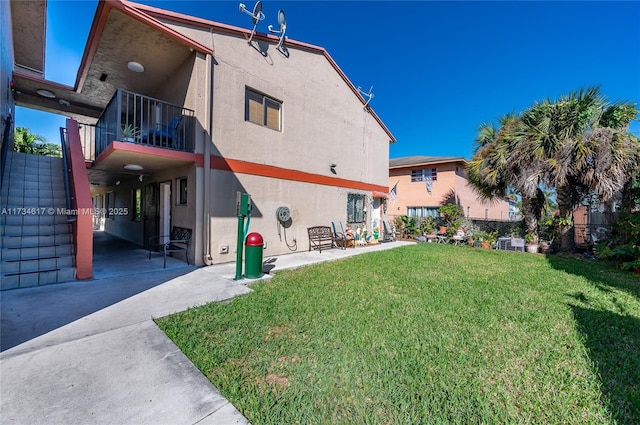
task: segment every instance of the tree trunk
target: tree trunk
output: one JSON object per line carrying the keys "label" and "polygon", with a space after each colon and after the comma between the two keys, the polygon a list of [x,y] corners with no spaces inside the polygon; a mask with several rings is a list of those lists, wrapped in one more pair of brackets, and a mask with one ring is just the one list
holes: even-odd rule
{"label": "tree trunk", "polygon": [[522,212],[527,234],[530,234],[534,236],[534,241],[532,242],[538,243],[538,217],[536,216],[534,204],[530,198],[522,196]]}
{"label": "tree trunk", "polygon": [[565,187],[557,187],[557,201],[559,214],[558,218],[558,222],[556,226],[556,233],[560,242],[560,251],[565,252],[570,252],[574,250],[575,246],[574,230],[572,216],[572,205],[569,189]]}

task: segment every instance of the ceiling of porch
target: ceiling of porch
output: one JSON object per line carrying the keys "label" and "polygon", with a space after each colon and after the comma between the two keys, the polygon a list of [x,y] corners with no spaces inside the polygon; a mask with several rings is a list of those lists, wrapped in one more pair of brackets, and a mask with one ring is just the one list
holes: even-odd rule
{"label": "ceiling of porch", "polygon": [[[109,150],[98,157],[92,167],[87,169],[89,180],[92,186],[114,186],[118,181],[122,182],[139,178],[140,174],[143,178],[171,169],[195,163],[198,159],[196,154],[153,147],[149,147],[123,142],[115,141]],[[128,170],[123,167],[128,164],[141,165],[142,171]]]}
{"label": "ceiling of porch", "polygon": [[[84,65],[78,72],[75,88],[42,79],[39,75],[16,68],[14,75],[16,105],[65,115],[85,123],[94,123],[117,89],[121,88],[156,98],[156,94],[183,63],[193,55],[190,47],[174,39],[143,22],[118,9],[109,6],[108,2],[104,7],[98,9],[96,18],[86,48]],[[135,72],[127,68],[128,61],[136,61],[144,66],[144,72]],[[14,46],[22,44],[22,32],[15,32]],[[55,97],[48,98],[38,94],[41,89],[50,91]]]}

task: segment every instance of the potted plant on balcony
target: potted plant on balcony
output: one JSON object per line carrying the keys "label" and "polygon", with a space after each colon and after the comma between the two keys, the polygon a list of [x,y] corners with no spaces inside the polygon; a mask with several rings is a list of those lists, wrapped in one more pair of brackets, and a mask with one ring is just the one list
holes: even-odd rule
{"label": "potted plant on balcony", "polygon": [[526,249],[528,253],[538,253],[539,247],[539,245],[535,235],[529,233],[525,235],[524,240],[525,238]]}
{"label": "potted plant on balcony", "polygon": [[139,129],[131,124],[126,124],[128,125],[123,125],[121,130],[122,136],[122,140],[128,142],[135,142],[136,138],[138,138],[140,134],[140,133]]}

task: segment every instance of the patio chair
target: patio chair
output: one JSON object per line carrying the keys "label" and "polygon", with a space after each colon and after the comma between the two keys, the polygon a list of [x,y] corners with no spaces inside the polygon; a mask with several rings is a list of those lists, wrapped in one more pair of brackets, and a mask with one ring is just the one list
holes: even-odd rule
{"label": "patio chair", "polygon": [[383,219],[385,220],[382,220],[384,233],[382,241],[385,242],[390,242],[395,240],[395,235],[393,229],[393,228],[390,223],[387,219]]}
{"label": "patio chair", "polygon": [[447,236],[446,238],[447,227],[443,226],[440,226],[438,231],[436,232],[437,242],[438,243],[447,243]]}
{"label": "patio chair", "polygon": [[462,244],[466,239],[465,232],[461,229],[460,229],[451,237],[451,241],[452,241],[454,245],[462,245]]}
{"label": "patio chair", "polygon": [[337,223],[339,223],[339,230],[335,222],[331,222],[336,244],[343,249],[350,245],[354,247],[356,246],[353,243],[349,244],[349,241],[351,241],[354,239],[345,233],[343,225],[341,221]]}
{"label": "patio chair", "polygon": [[146,137],[143,137],[143,142],[147,142],[147,140],[152,140],[154,144],[159,144],[163,146],[176,147],[177,141],[176,141],[178,133],[177,130],[182,120],[183,116],[175,116],[168,125],[163,125],[159,128],[151,129],[148,133]]}

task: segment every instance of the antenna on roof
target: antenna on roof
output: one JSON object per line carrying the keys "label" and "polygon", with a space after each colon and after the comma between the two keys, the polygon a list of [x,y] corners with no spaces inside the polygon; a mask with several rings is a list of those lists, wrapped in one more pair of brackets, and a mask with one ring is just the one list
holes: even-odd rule
{"label": "antenna on roof", "polygon": [[274,30],[271,24],[268,26],[268,30],[272,33],[276,34],[280,34],[279,42],[275,48],[283,53],[281,49],[283,41],[285,36],[286,28],[286,18],[283,10],[279,8],[278,15],[278,20],[279,30]]}
{"label": "antenna on roof", "polygon": [[372,92],[373,86],[371,86],[369,91],[370,92],[366,93],[362,90],[361,91],[361,87],[358,87],[357,90],[362,96],[367,98],[367,100],[364,106],[364,109],[367,110],[367,107],[372,98],[374,98],[374,94]]}
{"label": "antenna on roof", "polygon": [[262,1],[258,0],[254,6],[253,11],[249,12],[246,8],[246,6],[242,3],[239,4],[239,11],[247,14],[252,17],[252,21],[254,25],[251,35],[249,38],[248,43],[250,44],[253,36],[255,33],[258,22],[265,19],[265,15],[262,11]]}

